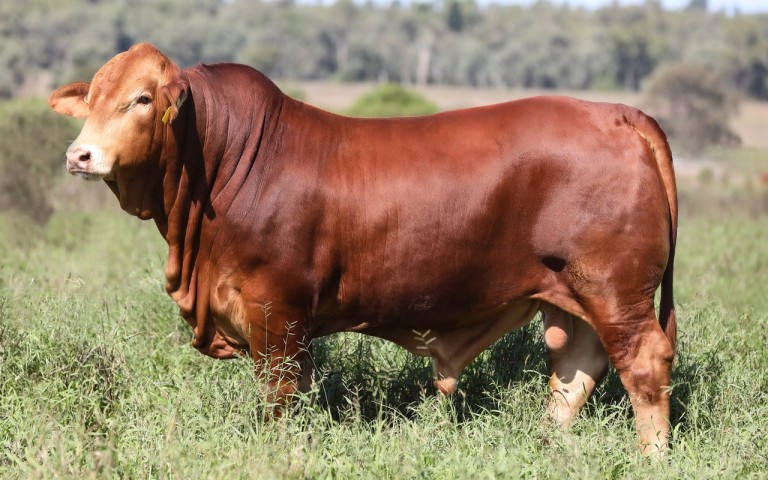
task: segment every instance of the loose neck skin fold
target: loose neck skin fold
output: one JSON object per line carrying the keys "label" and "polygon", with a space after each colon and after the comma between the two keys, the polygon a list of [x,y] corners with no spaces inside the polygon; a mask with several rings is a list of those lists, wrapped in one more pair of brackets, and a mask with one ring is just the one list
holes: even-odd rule
{"label": "loose neck skin fold", "polygon": [[[270,148],[265,148],[262,139],[275,137],[284,96],[274,84],[258,72],[238,65],[200,66],[184,71],[189,80],[190,92],[175,121],[165,126],[162,153],[158,163],[160,173],[155,180],[153,217],[160,232],[168,243],[169,251],[166,273],[166,291],[178,303],[182,315],[196,330],[195,346],[204,341],[208,316],[209,292],[198,291],[198,285],[206,285],[210,261],[197,262],[197,258],[210,258],[224,215],[232,206],[233,200],[244,184],[258,184],[262,181],[264,172],[270,168],[278,142],[270,142]],[[248,189],[258,194],[249,199],[251,208],[255,208],[259,190]]]}

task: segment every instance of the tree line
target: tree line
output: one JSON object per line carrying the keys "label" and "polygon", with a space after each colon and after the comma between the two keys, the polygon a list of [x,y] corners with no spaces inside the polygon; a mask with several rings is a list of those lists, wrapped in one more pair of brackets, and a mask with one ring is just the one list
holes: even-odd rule
{"label": "tree line", "polygon": [[666,11],[657,0],[649,0],[638,6],[611,5],[593,11],[541,0],[528,7],[493,4],[481,7],[473,0],[458,0],[393,2],[337,0],[333,3],[298,3],[293,0],[33,0],[0,3],[0,98],[46,92],[51,86],[74,80],[87,80],[108,58],[137,42],[149,40],[182,65],[231,61],[250,64],[273,78],[299,80],[386,81],[407,84],[449,84],[504,88],[585,89],[638,89],[658,67],[671,63],[698,64],[712,71],[730,88],[749,97],[768,100],[768,15],[731,15],[707,11],[707,0],[692,0],[686,10]]}

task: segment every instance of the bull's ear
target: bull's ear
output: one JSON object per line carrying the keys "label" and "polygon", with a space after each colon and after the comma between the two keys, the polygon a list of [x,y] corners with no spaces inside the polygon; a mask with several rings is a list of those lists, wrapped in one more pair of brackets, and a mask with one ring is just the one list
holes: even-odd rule
{"label": "bull's ear", "polygon": [[179,109],[187,98],[189,87],[188,81],[185,76],[180,76],[167,85],[161,87],[161,94],[167,101],[168,107],[162,118],[162,122],[165,124],[172,122],[178,117]]}
{"label": "bull's ear", "polygon": [[79,118],[87,118],[90,112],[89,107],[85,100],[89,90],[89,83],[72,83],[56,90],[50,95],[48,100],[51,108],[56,112],[62,114]]}

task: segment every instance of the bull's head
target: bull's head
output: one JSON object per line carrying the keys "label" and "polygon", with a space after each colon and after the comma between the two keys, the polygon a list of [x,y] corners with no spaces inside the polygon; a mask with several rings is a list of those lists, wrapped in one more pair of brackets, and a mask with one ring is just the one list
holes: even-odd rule
{"label": "bull's head", "polygon": [[64,86],[53,92],[49,98],[49,103],[53,110],[62,114],[87,119],[79,135],[66,152],[68,172],[90,180],[104,179],[114,190],[131,182],[133,178],[145,175],[158,160],[163,144],[163,129],[179,115],[179,109],[187,95],[189,86],[183,71],[152,45],[139,43],[129,50],[114,57],[95,74],[91,83],[75,83]]}

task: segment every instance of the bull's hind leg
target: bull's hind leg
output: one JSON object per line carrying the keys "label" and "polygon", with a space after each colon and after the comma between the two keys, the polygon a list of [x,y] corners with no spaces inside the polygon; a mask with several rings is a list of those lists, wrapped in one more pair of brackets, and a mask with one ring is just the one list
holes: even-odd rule
{"label": "bull's hind leg", "polygon": [[608,369],[608,357],[595,331],[585,322],[549,304],[543,310],[545,315],[544,324],[544,337],[549,355],[550,367],[550,375],[549,385],[551,394],[548,406],[549,415],[557,422],[564,426],[568,426],[589,397]]}
{"label": "bull's hind leg", "polygon": [[625,307],[608,306],[604,304],[591,309],[593,323],[613,365],[616,369],[629,396],[634,410],[639,446],[642,452],[647,455],[666,450],[668,446],[671,370],[674,354],[673,347],[658,322],[653,307],[652,299]]}

